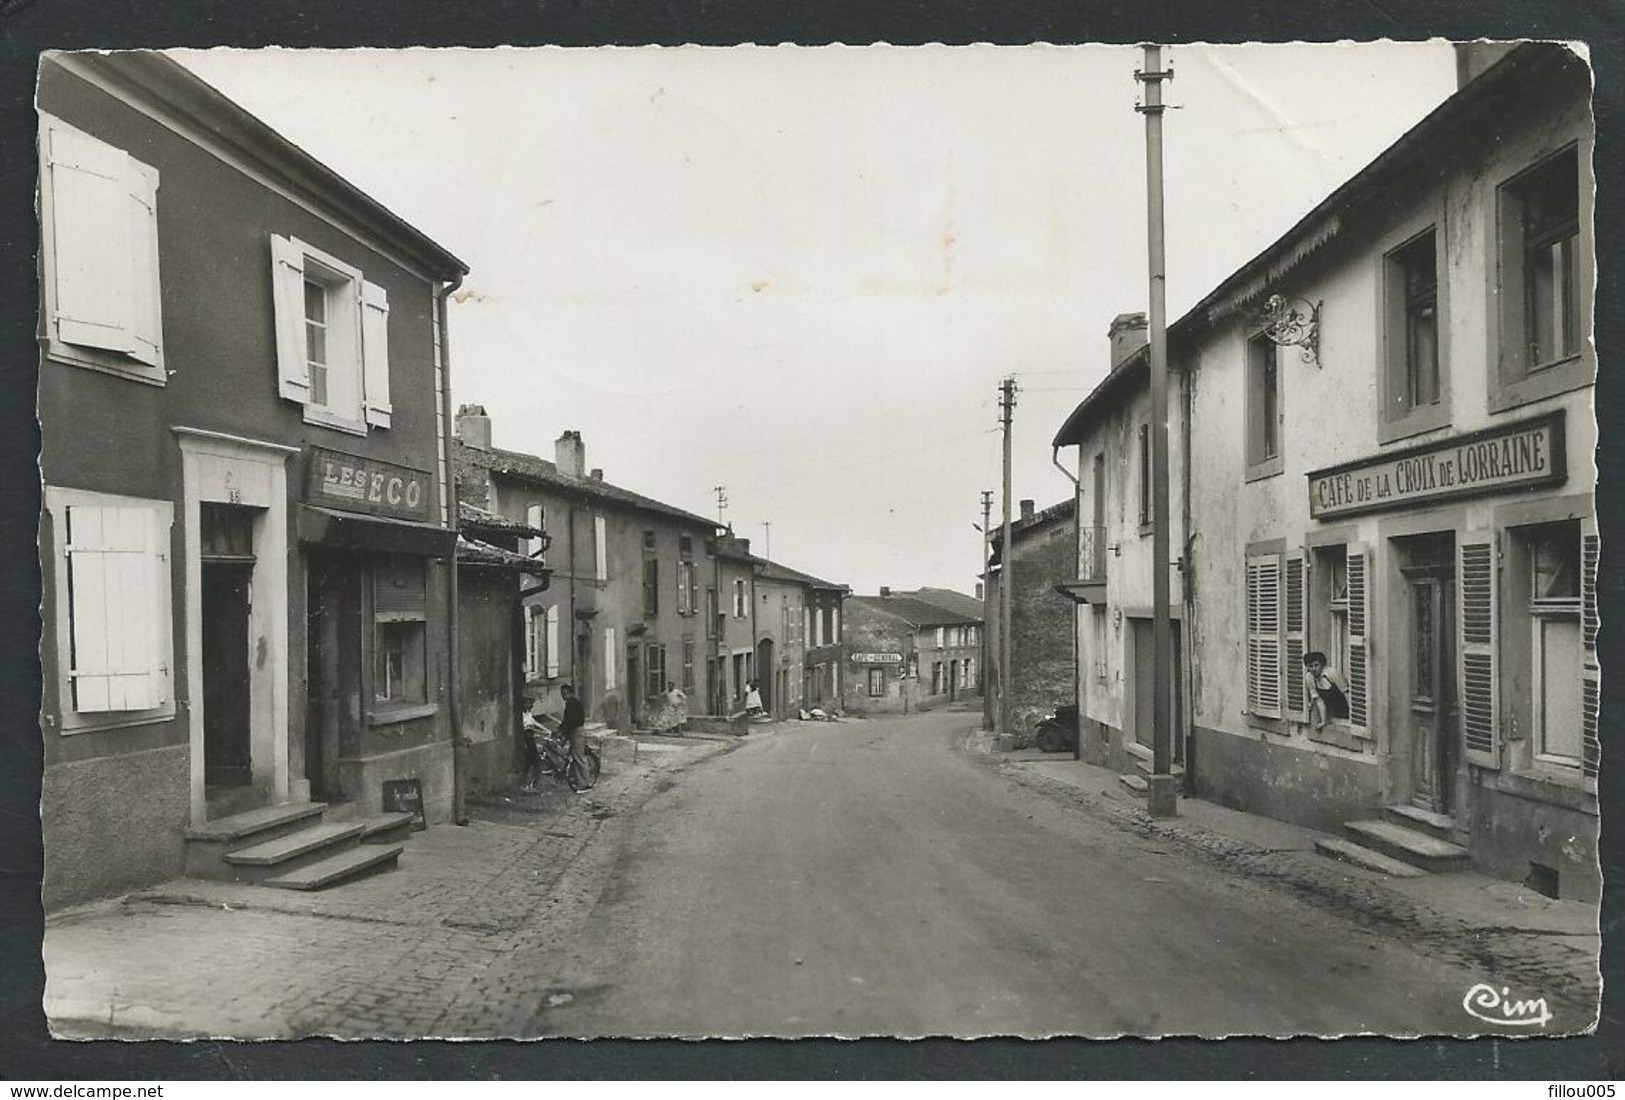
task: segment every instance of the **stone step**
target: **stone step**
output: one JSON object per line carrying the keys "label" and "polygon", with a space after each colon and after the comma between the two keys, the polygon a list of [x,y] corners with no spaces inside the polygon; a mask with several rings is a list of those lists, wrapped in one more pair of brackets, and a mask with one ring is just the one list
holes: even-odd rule
{"label": "stone step", "polygon": [[402,843],[385,845],[369,844],[349,848],[334,855],[264,880],[263,886],[305,891],[322,889],[374,869],[381,870],[393,867],[404,848]]}
{"label": "stone step", "polygon": [[1122,774],[1118,777],[1121,786],[1138,796],[1144,796],[1148,793],[1149,784],[1144,776],[1137,774]]}
{"label": "stone step", "polygon": [[1345,831],[1354,842],[1426,871],[1445,871],[1470,864],[1470,854],[1465,848],[1418,831],[1383,820],[1345,822]]}
{"label": "stone step", "polygon": [[1455,834],[1455,820],[1449,816],[1406,804],[1395,804],[1384,807],[1382,813],[1383,818],[1397,825],[1425,833],[1445,842],[1453,842]]}
{"label": "stone step", "polygon": [[1316,850],[1331,858],[1394,877],[1406,878],[1425,877],[1428,872],[1343,838],[1328,837],[1315,839],[1314,844]]}
{"label": "stone step", "polygon": [[292,826],[302,827],[308,819],[321,817],[326,807],[324,802],[289,802],[263,807],[210,821],[202,825],[188,828],[185,832],[186,839],[229,842],[241,840]]}
{"label": "stone step", "polygon": [[358,820],[362,828],[360,840],[364,843],[377,844],[406,840],[412,830],[414,814],[403,812],[384,812]]}
{"label": "stone step", "polygon": [[[1143,776],[1148,777],[1153,774],[1153,761],[1149,758],[1136,758],[1134,764],[1137,773]],[[1182,780],[1184,775],[1184,769],[1183,765],[1171,762],[1169,772],[1174,776]]]}
{"label": "stone step", "polygon": [[363,826],[358,822],[333,823],[324,822],[292,833],[227,852],[223,857],[228,864],[241,867],[273,867],[288,863],[308,854],[358,840],[363,832]]}

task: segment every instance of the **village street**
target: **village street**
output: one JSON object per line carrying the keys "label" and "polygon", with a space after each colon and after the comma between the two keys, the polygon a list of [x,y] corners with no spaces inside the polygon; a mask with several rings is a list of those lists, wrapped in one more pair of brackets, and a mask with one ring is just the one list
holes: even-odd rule
{"label": "village street", "polygon": [[312,897],[222,883],[181,883],[54,920],[47,937],[48,1011],[64,1034],[563,1036],[1302,1034],[1495,1032],[1462,1011],[1465,993],[1479,982],[1549,999],[1547,1034],[1586,1027],[1588,937],[1561,934],[1562,920],[1532,915],[1500,928],[1461,925],[1444,893],[1403,895],[1356,868],[1177,821],[1151,822],[1128,797],[1050,779],[1074,761],[1018,761],[974,751],[979,715],[958,709],[902,718],[765,725],[746,739],[653,745],[588,796],[521,811],[496,800],[469,830],[440,826],[417,838],[399,870]]}

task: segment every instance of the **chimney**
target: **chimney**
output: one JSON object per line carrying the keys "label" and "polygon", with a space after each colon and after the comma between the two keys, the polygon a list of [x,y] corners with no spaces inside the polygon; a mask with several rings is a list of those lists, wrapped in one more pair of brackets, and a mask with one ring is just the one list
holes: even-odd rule
{"label": "chimney", "polygon": [[1020,520],[1024,522],[1033,519],[1035,502],[1033,499],[1024,499],[1019,501]]}
{"label": "chimney", "polygon": [[1514,42],[1496,42],[1479,40],[1470,42],[1454,43],[1458,90],[1473,80],[1501,60],[1519,44]]}
{"label": "chimney", "polygon": [[975,599],[978,601],[984,601],[985,597],[985,591],[983,582],[978,581],[975,585]]}
{"label": "chimney", "polygon": [[555,442],[555,463],[560,474],[570,478],[582,478],[585,472],[585,462],[584,445],[579,431],[565,430]]}
{"label": "chimney", "polygon": [[594,480],[601,481],[603,480],[603,468],[593,468],[590,472],[590,478]]}
{"label": "chimney", "polygon": [[882,597],[889,597],[891,594],[891,589],[887,586],[881,586],[879,590],[879,595]]}
{"label": "chimney", "polygon": [[455,419],[455,433],[457,438],[468,446],[483,450],[491,450],[491,421],[484,407],[476,404],[465,404],[460,406]]}
{"label": "chimney", "polygon": [[1135,353],[1149,344],[1146,313],[1122,313],[1111,321],[1108,333],[1111,346],[1109,367],[1114,369]]}

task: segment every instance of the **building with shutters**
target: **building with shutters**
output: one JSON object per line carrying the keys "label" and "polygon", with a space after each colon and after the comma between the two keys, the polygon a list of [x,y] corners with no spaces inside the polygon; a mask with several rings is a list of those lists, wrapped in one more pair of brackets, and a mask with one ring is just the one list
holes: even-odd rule
{"label": "building with shutters", "polygon": [[[1561,46],[1533,44],[1496,52],[1462,49],[1460,90],[1170,328],[1173,509],[1191,535],[1173,540],[1190,674],[1179,673],[1187,782],[1197,794],[1245,809],[1368,838],[1373,820],[1402,847],[1420,833],[1458,845],[1479,868],[1555,896],[1597,899],[1598,654],[1597,645],[1592,313],[1594,253],[1591,168],[1594,136],[1588,66]],[[1079,446],[1080,516],[1090,516],[1099,430],[1144,388],[1143,354],[1083,402],[1054,442]],[[1318,722],[1301,660],[1321,652],[1341,675],[1348,714]],[[1109,598],[1122,531],[1105,537],[1112,556],[1080,554],[1079,594],[1106,591],[1108,662],[1116,613]],[[1080,678],[1093,667],[1093,600],[1080,614]],[[1080,691],[1086,714],[1117,689],[1110,674],[1102,692]]]}
{"label": "building with shutters", "polygon": [[591,719],[621,730],[640,729],[661,705],[667,682],[682,687],[696,713],[709,695],[706,587],[715,570],[708,546],[717,529],[714,522],[605,481],[602,470],[587,468],[584,442],[577,431],[565,431],[555,442],[554,461],[491,446],[491,420],[481,405],[464,405],[457,416],[454,458],[461,501],[545,534],[523,538],[511,548],[529,559],[540,555],[550,578],[546,587],[529,578],[521,602],[521,694],[535,698],[543,712],[561,713],[560,686],[574,684]]}
{"label": "building with shutters", "polygon": [[453,780],[449,608],[454,529],[446,440],[444,298],[467,271],[459,260],[174,62],[155,53],[46,54],[39,71],[41,523],[44,900],[55,907],[180,873],[187,832],[247,810],[316,799],[360,813],[377,811],[386,779],[418,779],[431,821],[450,814]]}
{"label": "building with shutters", "polygon": [[882,587],[876,596],[848,596],[843,637],[846,659],[844,709],[853,714],[910,713],[980,696],[982,623],[974,612],[980,605],[969,597],[938,588],[905,593]]}

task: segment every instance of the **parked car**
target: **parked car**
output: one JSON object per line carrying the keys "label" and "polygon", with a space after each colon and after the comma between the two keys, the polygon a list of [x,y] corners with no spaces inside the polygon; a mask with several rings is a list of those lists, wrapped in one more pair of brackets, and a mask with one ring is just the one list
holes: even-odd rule
{"label": "parked car", "polygon": [[1078,709],[1074,704],[1060,708],[1040,721],[1036,727],[1035,743],[1040,750],[1048,752],[1076,751],[1078,746]]}

